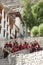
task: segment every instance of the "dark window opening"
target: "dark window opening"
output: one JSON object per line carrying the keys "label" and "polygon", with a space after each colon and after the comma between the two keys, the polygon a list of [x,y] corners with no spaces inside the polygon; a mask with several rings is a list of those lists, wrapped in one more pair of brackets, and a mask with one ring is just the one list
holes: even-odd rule
{"label": "dark window opening", "polygon": [[5,31],[4,29],[3,35],[5,38]]}
{"label": "dark window opening", "polygon": [[2,14],[2,11],[0,9],[0,14]]}
{"label": "dark window opening", "polygon": [[8,21],[8,15],[7,17],[7,23]]}
{"label": "dark window opening", "polygon": [[1,23],[1,18],[0,20],[0,25]]}
{"label": "dark window opening", "polygon": [[5,27],[5,20],[4,22],[4,29]]}
{"label": "dark window opening", "polygon": [[15,29],[15,38],[17,38],[17,31]]}
{"label": "dark window opening", "polygon": [[10,30],[10,35],[11,33],[11,28]]}
{"label": "dark window opening", "polygon": [[6,16],[6,12],[4,12],[4,20]]}
{"label": "dark window opening", "polygon": [[0,29],[0,35],[1,33],[1,27]]}
{"label": "dark window opening", "polygon": [[7,32],[8,30],[8,24],[7,26]]}
{"label": "dark window opening", "polygon": [[5,18],[5,12],[4,14],[4,20]]}
{"label": "dark window opening", "polygon": [[8,34],[7,32],[6,37],[8,40]]}

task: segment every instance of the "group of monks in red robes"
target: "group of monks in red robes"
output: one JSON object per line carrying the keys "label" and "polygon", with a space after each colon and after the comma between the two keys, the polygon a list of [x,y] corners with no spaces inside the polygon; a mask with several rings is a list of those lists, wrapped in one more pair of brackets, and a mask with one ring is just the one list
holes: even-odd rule
{"label": "group of monks in red robes", "polygon": [[[24,42],[25,43],[20,43],[20,44],[16,41],[12,43],[11,44],[11,40],[8,44],[8,41],[5,45],[3,50],[4,54],[4,58],[6,58],[8,56],[9,52],[12,53],[16,53],[14,52],[20,51],[24,49],[29,49],[30,51],[30,53],[37,51],[41,50],[40,49],[40,46],[38,42],[36,40],[30,43]],[[10,50],[9,51],[9,49],[10,49]]]}

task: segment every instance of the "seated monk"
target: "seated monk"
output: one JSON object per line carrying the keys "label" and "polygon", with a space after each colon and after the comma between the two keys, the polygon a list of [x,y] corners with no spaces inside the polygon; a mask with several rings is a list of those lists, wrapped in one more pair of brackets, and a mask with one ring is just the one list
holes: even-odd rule
{"label": "seated monk", "polygon": [[9,51],[5,48],[3,50],[4,54],[4,58],[5,58],[9,55]]}
{"label": "seated monk", "polygon": [[8,45],[11,49],[12,47],[12,45],[11,40]]}
{"label": "seated monk", "polygon": [[23,46],[21,42],[19,45],[19,50],[22,50],[23,48]]}
{"label": "seated monk", "polygon": [[12,45],[10,42],[8,43],[6,43],[3,50],[4,54],[4,58],[6,58],[11,51]]}
{"label": "seated monk", "polygon": [[11,53],[17,52],[17,48],[13,47],[11,51]]}
{"label": "seated monk", "polygon": [[26,42],[24,42],[23,47],[23,49],[27,49],[28,47],[28,43]]}

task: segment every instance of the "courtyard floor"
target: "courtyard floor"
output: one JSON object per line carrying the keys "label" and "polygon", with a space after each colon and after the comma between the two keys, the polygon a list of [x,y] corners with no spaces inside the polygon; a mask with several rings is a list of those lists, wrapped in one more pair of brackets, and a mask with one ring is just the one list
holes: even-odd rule
{"label": "courtyard floor", "polygon": [[7,59],[0,59],[0,65],[9,65]]}

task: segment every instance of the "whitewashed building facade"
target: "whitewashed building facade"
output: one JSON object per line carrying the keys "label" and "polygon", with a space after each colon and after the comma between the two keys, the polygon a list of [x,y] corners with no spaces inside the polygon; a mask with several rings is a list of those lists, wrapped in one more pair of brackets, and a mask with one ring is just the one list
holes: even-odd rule
{"label": "whitewashed building facade", "polygon": [[14,36],[16,34],[17,37],[26,37],[27,35],[27,31],[26,26],[23,21],[21,16],[20,12],[12,12],[14,13],[10,13],[10,14],[14,20],[15,22],[13,26],[12,32],[11,32]]}
{"label": "whitewashed building facade", "polygon": [[5,11],[3,6],[0,2],[0,38],[7,39],[5,38],[9,39],[11,34],[10,35],[11,31],[11,27],[10,25],[11,19],[10,21],[10,16],[8,16],[8,15]]}
{"label": "whitewashed building facade", "polygon": [[26,27],[21,18],[21,16],[20,12],[15,12],[14,11],[13,16],[6,12],[6,11],[1,3],[0,4],[0,38],[7,39],[14,38],[14,36],[18,37],[22,37],[26,36]]}

